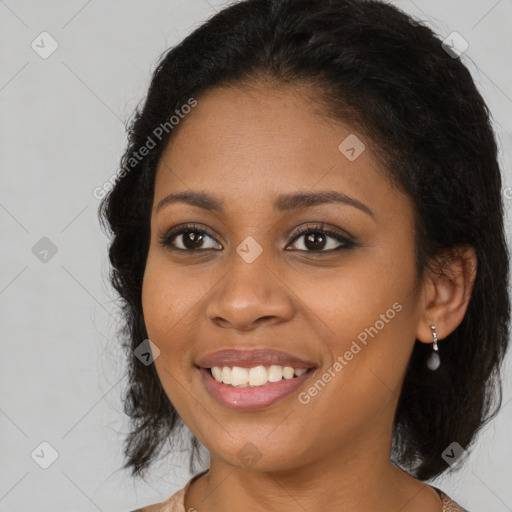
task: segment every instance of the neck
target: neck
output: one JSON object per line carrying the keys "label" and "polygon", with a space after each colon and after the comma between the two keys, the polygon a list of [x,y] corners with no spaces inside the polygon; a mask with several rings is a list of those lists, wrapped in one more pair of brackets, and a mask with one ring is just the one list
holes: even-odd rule
{"label": "neck", "polygon": [[345,446],[301,465],[297,465],[291,469],[271,470],[258,470],[258,463],[250,470],[228,465],[218,457],[211,457],[209,472],[192,484],[185,498],[185,510],[201,510],[229,512],[243,510],[247,512],[295,512],[302,509],[311,512],[334,510],[342,512],[367,511],[412,512],[416,510],[440,512],[439,497],[430,487],[418,481],[391,463],[390,458],[390,446],[371,442],[364,445],[354,439],[350,447]]}

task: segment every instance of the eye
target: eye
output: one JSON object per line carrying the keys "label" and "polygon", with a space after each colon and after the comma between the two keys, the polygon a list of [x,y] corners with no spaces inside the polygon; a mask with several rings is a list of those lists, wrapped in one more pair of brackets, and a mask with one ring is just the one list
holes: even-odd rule
{"label": "eye", "polygon": [[[160,244],[173,250],[187,252],[196,252],[208,250],[222,250],[222,245],[215,241],[215,236],[210,231],[199,225],[190,224],[176,226],[167,231],[159,240]],[[299,247],[297,250],[302,252],[319,253],[327,253],[343,249],[351,249],[356,244],[349,237],[326,227],[323,225],[315,226],[304,226],[298,229],[293,242],[305,237],[305,241],[301,244],[304,248]],[[208,239],[214,241],[208,246]]]}
{"label": "eye", "polygon": [[299,250],[307,252],[320,253],[332,252],[343,249],[349,249],[354,247],[355,243],[345,236],[340,233],[320,225],[321,226],[304,226],[299,228],[297,236],[295,236],[294,241],[304,238],[304,242],[299,245]]}
{"label": "eye", "polygon": [[205,240],[211,239],[215,242],[213,235],[203,228],[195,225],[182,225],[173,227],[160,238],[161,245],[168,247],[174,250],[180,251],[192,252],[200,250],[212,249],[217,250],[222,249],[221,245],[217,243],[217,247],[205,247]]}

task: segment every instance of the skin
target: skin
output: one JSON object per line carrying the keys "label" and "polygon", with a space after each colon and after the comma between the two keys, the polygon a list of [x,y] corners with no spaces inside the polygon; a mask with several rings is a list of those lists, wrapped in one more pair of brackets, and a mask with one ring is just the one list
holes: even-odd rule
{"label": "skin", "polygon": [[[157,169],[151,225],[151,240],[143,284],[143,309],[148,335],[161,351],[154,363],[166,393],[190,430],[210,452],[210,471],[194,482],[185,496],[185,509],[216,511],[320,511],[441,512],[441,501],[432,489],[390,463],[392,423],[405,371],[415,341],[432,343],[431,323],[436,325],[439,343],[462,322],[475,276],[476,256],[472,248],[463,248],[447,268],[446,278],[431,272],[417,288],[414,252],[413,205],[408,197],[391,186],[366,140],[366,148],[356,160],[350,162],[337,147],[351,133],[364,142],[366,137],[340,122],[327,121],[307,86],[263,86],[218,88],[207,91],[189,115],[176,127]],[[403,307],[307,405],[300,402],[296,393],[264,409],[243,412],[223,407],[206,390],[195,364],[199,357],[227,347],[275,348],[315,363],[317,373],[300,391],[305,391],[343,355],[362,331],[376,323],[396,302]],[[273,201],[282,193],[311,191],[333,190],[356,199],[373,211],[373,216],[347,204],[329,203],[282,212],[273,210]],[[158,243],[168,229],[181,223],[196,223],[212,232],[194,252],[182,253]],[[306,247],[306,235],[295,238],[296,228],[307,223],[313,232],[322,221],[343,236],[343,230],[354,236],[355,247],[330,252],[341,244],[329,235],[324,244]],[[157,210],[158,203],[169,194],[185,191],[204,191],[225,203],[222,214],[184,203],[170,203]],[[254,238],[264,251],[253,263],[247,263],[235,250],[248,235]],[[260,458],[252,467],[236,456],[248,442],[256,446]],[[183,249],[183,236],[178,235],[173,242]]]}

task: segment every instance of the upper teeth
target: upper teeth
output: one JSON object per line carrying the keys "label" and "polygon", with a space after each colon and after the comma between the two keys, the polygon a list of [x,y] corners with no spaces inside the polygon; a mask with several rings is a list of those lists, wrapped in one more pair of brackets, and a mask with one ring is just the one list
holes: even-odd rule
{"label": "upper teeth", "polygon": [[260,386],[272,382],[280,381],[283,377],[286,379],[291,379],[295,376],[301,376],[308,370],[304,368],[295,368],[288,366],[271,365],[269,368],[261,365],[252,368],[220,366],[215,366],[211,368],[212,376],[219,382],[230,385],[239,387],[254,386]]}

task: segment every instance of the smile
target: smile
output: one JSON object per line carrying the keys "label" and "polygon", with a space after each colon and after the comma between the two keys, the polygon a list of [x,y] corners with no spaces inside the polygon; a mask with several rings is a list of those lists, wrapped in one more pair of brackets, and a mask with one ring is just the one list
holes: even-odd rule
{"label": "smile", "polygon": [[[262,409],[282,400],[297,392],[314,373],[314,369],[295,369],[291,367],[282,367],[273,364],[268,369],[262,365],[250,368],[234,367],[225,367],[199,368],[203,383],[209,394],[219,403],[227,408],[248,411]],[[254,382],[259,382],[259,384],[250,385],[251,373]],[[227,383],[218,380],[220,375],[221,379],[227,378]],[[270,381],[279,377],[281,371],[281,379],[274,381]],[[215,378],[213,372],[218,376]]]}
{"label": "smile", "polygon": [[294,368],[290,366],[284,366],[276,365],[266,366],[261,365],[248,368],[236,366],[231,367],[227,366],[213,366],[210,370],[214,379],[218,382],[237,387],[249,387],[260,386],[274,382],[278,382],[284,379],[291,379],[295,377],[299,377],[307,372],[307,368]]}

